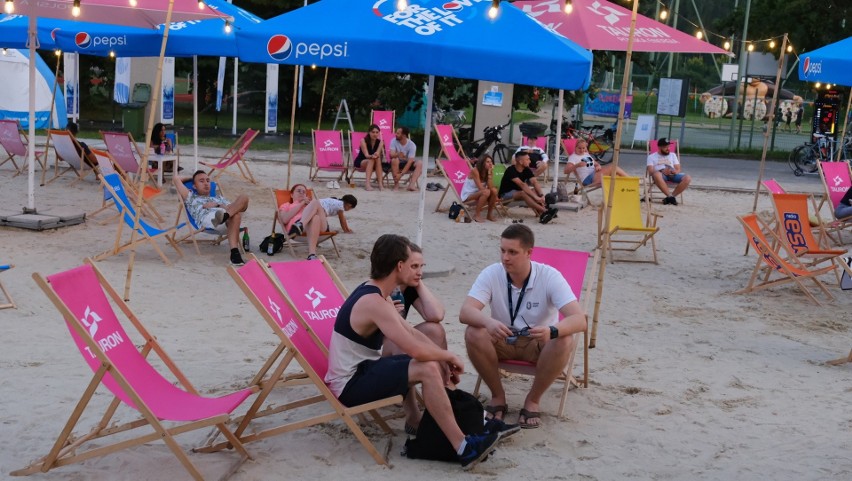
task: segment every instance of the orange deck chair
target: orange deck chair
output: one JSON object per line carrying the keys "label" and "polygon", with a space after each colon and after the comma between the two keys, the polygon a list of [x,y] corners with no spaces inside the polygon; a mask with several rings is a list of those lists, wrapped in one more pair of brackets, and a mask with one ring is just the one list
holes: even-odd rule
{"label": "orange deck chair", "polygon": [[[272,227],[272,235],[275,236],[277,228],[280,223],[278,220],[278,209],[281,205],[291,202],[291,191],[284,189],[273,189],[272,192],[275,208],[275,210]],[[298,246],[308,246],[303,240],[307,239],[307,233],[299,234],[295,236],[290,236],[286,231],[282,235],[289,237],[286,243],[292,256],[296,257],[294,248]],[[337,257],[341,255],[334,239],[338,233],[338,231],[329,230],[320,232],[317,246],[327,241],[330,241]],[[313,200],[313,189],[308,189],[308,197]]]}

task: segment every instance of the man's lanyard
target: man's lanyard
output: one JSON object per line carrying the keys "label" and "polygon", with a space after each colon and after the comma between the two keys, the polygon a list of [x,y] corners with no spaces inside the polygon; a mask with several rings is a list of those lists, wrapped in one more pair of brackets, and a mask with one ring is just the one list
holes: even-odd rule
{"label": "man's lanyard", "polygon": [[508,273],[506,273],[507,283],[508,302],[510,318],[510,324],[513,328],[515,318],[516,318],[523,301],[526,289],[532,273],[532,267],[530,272],[524,281],[520,291],[517,303],[513,311],[512,292],[512,284],[511,279]]}

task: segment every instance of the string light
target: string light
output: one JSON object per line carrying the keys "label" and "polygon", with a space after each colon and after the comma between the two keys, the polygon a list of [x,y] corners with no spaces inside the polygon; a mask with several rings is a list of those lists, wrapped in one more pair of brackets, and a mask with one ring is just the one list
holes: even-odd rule
{"label": "string light", "polygon": [[818,89],[821,87],[821,83],[820,82],[816,82],[815,84],[815,88]]}
{"label": "string light", "polygon": [[79,17],[80,13],[80,0],[74,0],[72,10],[72,16],[77,17]]}
{"label": "string light", "polygon": [[[10,14],[14,13],[14,5],[13,0],[5,0],[5,13]],[[4,50],[4,56],[5,54],[5,48]]]}
{"label": "string light", "polygon": [[224,30],[227,34],[231,33],[232,29],[232,27],[229,21],[226,21],[225,23]]}
{"label": "string light", "polygon": [[792,53],[793,51],[793,47],[792,45],[788,45],[787,47],[787,51],[788,53]]}
{"label": "string light", "polygon": [[314,70],[318,67],[317,66],[316,64],[312,64],[311,67],[312,70]]}
{"label": "string light", "polygon": [[776,43],[774,39],[769,41],[769,48],[772,49],[774,49],[776,45]]}
{"label": "string light", "polygon": [[57,57],[61,56],[62,52],[60,49],[55,49],[54,53]]}
{"label": "string light", "polygon": [[826,84],[826,89],[829,90],[833,87],[832,86],[831,84]]}
{"label": "string light", "polygon": [[115,52],[111,50],[109,53],[109,57],[111,58],[115,58]]}
{"label": "string light", "polygon": [[7,48],[2,48],[2,55],[5,56],[7,55]]}
{"label": "string light", "polygon": [[494,19],[498,16],[499,10],[500,0],[492,0],[492,6],[489,8],[488,12],[488,16],[490,19]]}
{"label": "string light", "polygon": [[695,35],[697,39],[702,40],[704,36],[703,32],[699,30],[700,31],[697,31]]}
{"label": "string light", "polygon": [[570,0],[565,0],[565,4],[563,8],[564,13],[569,14],[573,13],[573,8],[572,1]]}
{"label": "string light", "polygon": [[129,0],[129,5],[132,7],[136,7],[137,5],[137,0]]}
{"label": "string light", "polygon": [[198,0],[198,6],[199,10],[203,10],[205,5],[203,1],[204,0]]}
{"label": "string light", "polygon": [[407,0],[398,0],[397,3],[397,10],[401,12],[402,11],[406,10],[408,8],[408,4]]}
{"label": "string light", "polygon": [[749,52],[753,52],[755,47],[754,48],[754,44],[750,43],[749,45],[748,43],[747,50]]}
{"label": "string light", "polygon": [[724,50],[730,50],[731,48],[731,42],[727,40],[724,43],[723,48],[724,46]]}
{"label": "string light", "polygon": [[666,7],[664,6],[663,6],[660,11],[659,14],[659,18],[664,21],[667,19],[668,15],[668,11]]}

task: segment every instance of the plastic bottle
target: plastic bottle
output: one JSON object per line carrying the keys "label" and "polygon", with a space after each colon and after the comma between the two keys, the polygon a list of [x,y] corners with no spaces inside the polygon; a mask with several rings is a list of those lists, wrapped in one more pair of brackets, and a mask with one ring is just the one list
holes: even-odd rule
{"label": "plastic bottle", "polygon": [[164,155],[166,152],[166,147],[165,142],[161,142],[159,148],[159,153],[160,155]]}
{"label": "plastic bottle", "polygon": [[267,251],[267,255],[272,256],[274,253],[274,244],[275,234],[270,235],[270,242],[269,240]]}
{"label": "plastic bottle", "polygon": [[243,230],[242,242],[244,251],[249,253],[250,249],[250,240],[249,236],[248,229],[246,226]]}
{"label": "plastic bottle", "polygon": [[580,194],[579,193],[579,188],[577,183],[575,183],[573,194],[576,195]]}

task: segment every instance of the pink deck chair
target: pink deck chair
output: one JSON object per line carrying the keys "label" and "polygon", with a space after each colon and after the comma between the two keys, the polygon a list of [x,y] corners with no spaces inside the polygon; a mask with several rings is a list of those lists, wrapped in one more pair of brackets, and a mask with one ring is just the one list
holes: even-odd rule
{"label": "pink deck chair", "polygon": [[[395,396],[359,406],[346,407],[341,404],[324,382],[328,366],[327,349],[318,338],[320,334],[311,322],[307,322],[299,308],[273,280],[273,274],[252,255],[246,265],[237,269],[229,267],[229,272],[244,293],[278,337],[280,344],[255,379],[268,378],[262,383],[263,389],[242,420],[235,433],[245,443],[335,420],[342,420],[353,434],[378,464],[387,464],[387,460],[376,448],[359,426],[354,417],[368,412],[387,435],[393,434],[392,430],[374,410],[402,402],[402,396]],[[283,372],[294,358],[319,392],[318,396],[295,401],[280,407],[271,407],[261,410],[270,392],[285,379]],[[325,403],[330,409],[323,413],[243,436],[246,429],[254,419],[316,403]],[[309,286],[310,281],[305,272],[299,269],[293,277]],[[315,261],[303,261],[286,264],[314,264],[323,270],[322,263]],[[216,450],[225,447],[228,443],[222,443],[202,449]],[[277,360],[277,367],[267,378],[267,373]],[[315,295],[312,299],[328,300]],[[334,321],[334,316],[330,316],[331,325]],[[325,291],[336,290],[333,286]]]}
{"label": "pink deck chair", "polygon": [[435,127],[441,146],[441,151],[437,158],[441,160],[462,160],[469,161],[465,155],[455,131],[452,125],[440,124],[436,124]]}
{"label": "pink deck chair", "polygon": [[838,219],[834,216],[834,212],[841,200],[852,185],[852,171],[850,171],[850,165],[846,162],[830,162],[818,161],[817,163],[821,178],[824,187],[825,195],[822,202],[829,202],[829,206],[831,211],[831,218],[835,220],[830,223],[828,230],[830,234],[836,233],[838,238],[834,241],[840,245],[844,244],[841,234],[843,230],[852,227],[852,216],[840,219]]}
{"label": "pink deck chair", "polygon": [[[367,136],[366,132],[349,131],[349,147],[348,151],[350,158],[348,163],[351,168],[349,175],[349,181],[354,184],[355,173],[358,172],[366,175],[366,170],[364,166],[359,167],[355,167],[354,162],[358,154],[360,147],[360,142]],[[389,169],[389,164],[382,163],[378,168],[382,169],[382,179],[386,186],[390,186],[388,177]]]}
{"label": "pink deck chair", "polygon": [[[28,150],[29,141],[27,135],[20,127],[20,123],[16,120],[0,120],[0,144],[8,156],[0,162],[1,166],[10,161],[16,170],[16,175],[22,173],[26,170],[28,159]],[[43,171],[46,170],[45,151],[35,151],[35,158]],[[22,161],[20,167],[14,160],[19,157]]]}
{"label": "pink deck chair", "polygon": [[385,150],[384,156],[387,163],[390,163],[390,143],[395,137],[395,111],[383,111],[373,110],[371,113],[371,124],[379,125],[380,133],[380,137],[383,141]]}
{"label": "pink deck chair", "polygon": [[[83,158],[84,154],[81,146],[71,133],[65,130],[51,130],[48,130],[48,143],[52,144],[55,153],[54,176],[46,183],[49,184],[69,171],[74,173],[77,177],[72,184],[84,179],[88,174],[93,172]],[[60,167],[60,162],[64,162],[67,166],[64,170]]]}
{"label": "pink deck chair", "polygon": [[764,188],[766,188],[769,193],[773,194],[783,194],[787,193],[785,189],[778,183],[776,179],[768,179],[761,182]]}
{"label": "pink deck chair", "polygon": [[[208,173],[216,182],[223,173],[243,179],[253,184],[258,184],[250,170],[245,157],[246,152],[248,151],[253,141],[259,133],[257,130],[247,129],[245,133],[233,144],[218,162],[214,164],[199,161],[199,163],[211,169]],[[236,166],[240,174],[236,174],[227,170],[230,166]]]}
{"label": "pink deck chair", "polygon": [[[547,149],[547,137],[541,136],[543,137],[537,137],[536,140],[536,147],[540,148],[546,151]],[[522,145],[527,145],[527,140],[528,140],[527,136],[523,136],[522,141]]]}
{"label": "pink deck chair", "polygon": [[[116,163],[109,153],[98,149],[90,149],[97,162],[100,175],[105,176],[116,173],[121,177],[121,183],[131,202],[135,203],[136,195],[136,186],[132,184],[121,169]],[[143,195],[144,201],[142,205],[142,214],[146,219],[150,219],[156,227],[161,227],[161,223],[165,221],[149,200],[163,192],[150,186],[146,186],[143,190]],[[87,218],[94,218],[100,213],[112,207],[112,195],[109,190],[104,185],[102,204],[99,208],[92,212],[87,214]],[[119,214],[115,214],[105,221],[100,222],[102,225],[118,218]]]}
{"label": "pink deck chair", "polygon": [[[577,300],[583,304],[584,312],[588,312],[588,307],[592,297],[591,292],[592,282],[584,283],[591,256],[589,252],[567,250],[543,247],[534,247],[531,259],[555,268],[561,273],[568,283]],[[588,357],[588,335],[589,331],[588,326],[583,333],[583,378],[579,381],[574,378],[571,373],[574,363],[574,352],[570,357],[563,372],[557,380],[563,382],[563,387],[561,391],[560,403],[557,415],[562,418],[569,388],[572,383],[578,386],[581,382],[584,387],[588,387],[589,372]],[[499,368],[512,373],[535,376],[536,372],[536,367],[534,363],[524,361],[507,360],[498,363]],[[474,389],[474,395],[478,395],[482,377],[478,377]],[[591,265],[592,271],[596,267],[597,253]],[[591,279],[595,276],[591,272],[587,278]]]}
{"label": "pink deck chair", "polygon": [[[108,152],[118,166],[131,178],[136,178],[140,172],[140,163],[143,157],[142,152],[130,133],[118,132],[103,132],[102,130],[101,135],[105,143]],[[156,169],[149,169],[149,173],[155,173]]]}
{"label": "pink deck chair", "polygon": [[441,211],[441,205],[448,192],[454,193],[450,200],[454,199],[460,204],[465,205],[461,198],[462,188],[471,171],[471,167],[465,159],[449,160],[436,160],[436,164],[446,179],[448,184],[442,194],[436,207],[435,212]]}
{"label": "pink deck chair", "polygon": [[[163,440],[187,471],[196,479],[204,479],[174,439],[174,435],[193,430],[213,426],[221,432],[245,459],[249,456],[242,444],[226,425],[232,412],[257,390],[249,388],[217,397],[202,397],[162,348],[156,339],[142,324],[91,261],[87,260],[88,264],[44,278],[36,273],[33,277],[61,314],[81,355],[95,374],[49,454],[28,467],[12,473],[17,476],[36,473],[142,444]],[[77,437],[71,433],[85,411],[97,388],[101,383],[115,396],[103,417],[92,431]],[[111,425],[111,418],[122,403],[139,412],[143,418],[118,426]],[[117,317],[110,300],[120,309],[144,341],[144,346],[139,351]],[[149,426],[153,432],[127,440],[125,436],[113,444],[103,445],[107,436],[145,427]],[[153,350],[177,382],[163,376],[146,358]],[[83,451],[89,440],[96,440],[98,446]],[[182,423],[172,427],[165,427],[161,420]]]}
{"label": "pink deck chair", "polygon": [[337,173],[335,180],[339,182],[347,171],[347,167],[345,162],[343,142],[343,136],[341,131],[312,130],[313,146],[313,152],[311,164],[310,179],[315,182],[320,171],[328,171]]}
{"label": "pink deck chair", "polygon": [[[647,196],[649,201],[662,200],[662,193],[658,191],[655,195],[655,189],[657,192],[656,186],[648,173],[646,167],[645,178],[647,189]],[[679,149],[679,140],[670,140],[670,152],[673,152],[677,157],[679,162],[683,165],[683,159],[680,154]],[[647,142],[647,154],[649,155],[658,152],[659,148],[656,142]],[[678,184],[666,181],[666,184],[673,190]],[[679,202],[683,205],[684,199],[684,195],[681,191]]]}

